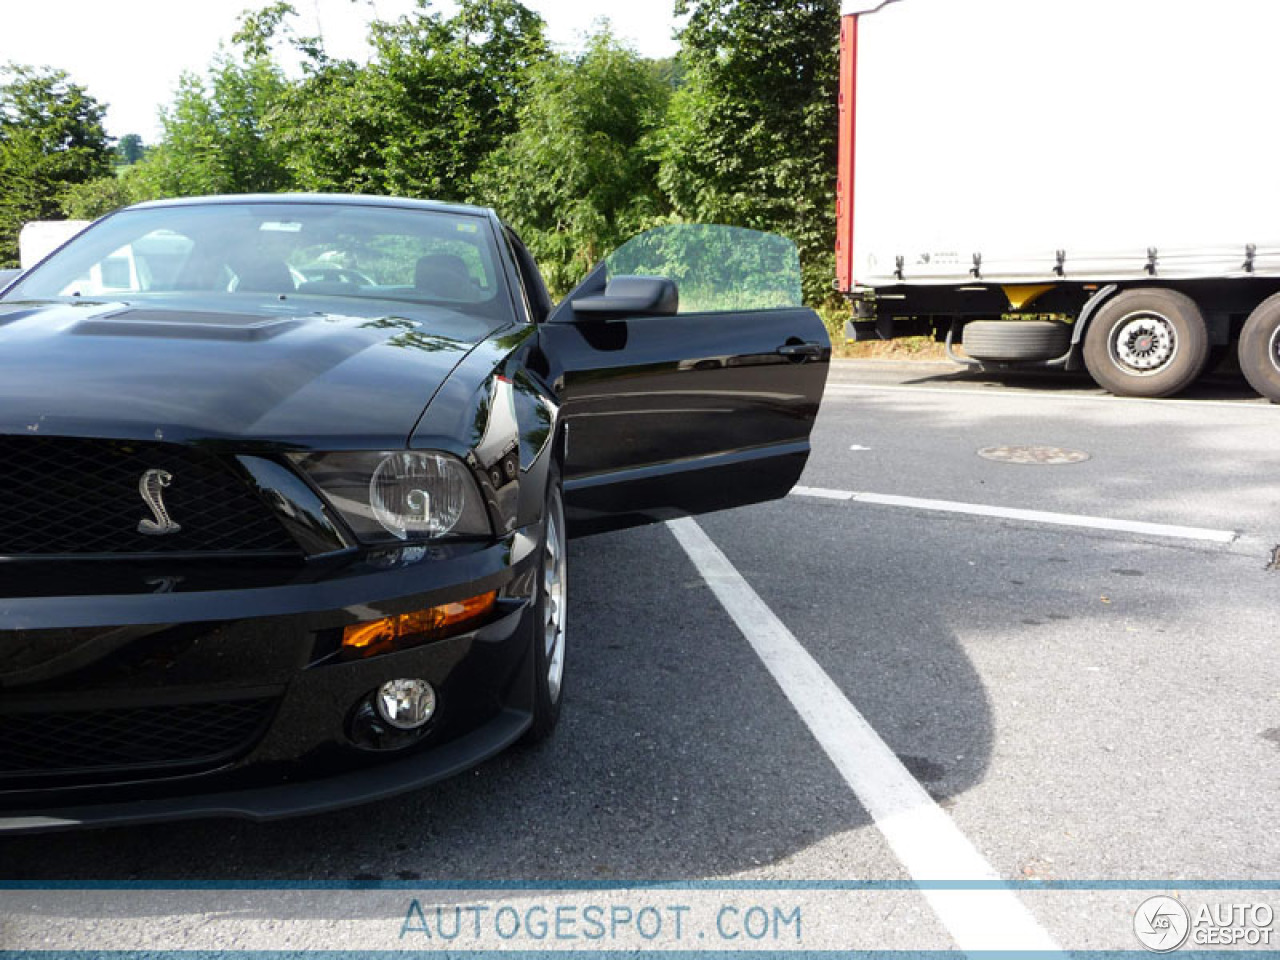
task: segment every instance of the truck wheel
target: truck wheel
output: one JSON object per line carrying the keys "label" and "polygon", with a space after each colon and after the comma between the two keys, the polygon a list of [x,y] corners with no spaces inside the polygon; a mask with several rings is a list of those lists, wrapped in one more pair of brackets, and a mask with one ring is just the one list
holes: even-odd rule
{"label": "truck wheel", "polygon": [[1066,354],[1070,345],[1070,327],[1063,323],[1044,321],[973,321],[964,326],[962,343],[966,353],[975,360],[992,361],[1030,361],[1055,359]]}
{"label": "truck wheel", "polygon": [[1249,316],[1243,328],[1238,345],[1238,355],[1240,366],[1250,385],[1259,393],[1273,402],[1280,403],[1280,294],[1275,294],[1262,302]]}
{"label": "truck wheel", "polygon": [[1089,372],[1098,384],[1117,396],[1162,397],[1178,393],[1192,383],[1204,369],[1209,355],[1208,331],[1201,311],[1190,298],[1176,291],[1158,288],[1146,288],[1122,292],[1106,303],[1093,320],[1085,334],[1084,359]]}

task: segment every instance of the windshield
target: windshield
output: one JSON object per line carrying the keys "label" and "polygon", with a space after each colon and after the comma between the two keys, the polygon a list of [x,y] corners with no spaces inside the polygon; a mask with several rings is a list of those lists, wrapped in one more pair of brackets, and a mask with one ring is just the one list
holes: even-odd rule
{"label": "windshield", "polygon": [[333,203],[267,203],[249,202],[183,205],[127,210],[102,220],[36,268],[2,298],[6,301],[69,298],[147,300],[190,294],[228,296],[338,297],[393,300],[438,305],[499,320],[511,318],[510,305],[498,268],[491,230],[482,216],[430,210]]}

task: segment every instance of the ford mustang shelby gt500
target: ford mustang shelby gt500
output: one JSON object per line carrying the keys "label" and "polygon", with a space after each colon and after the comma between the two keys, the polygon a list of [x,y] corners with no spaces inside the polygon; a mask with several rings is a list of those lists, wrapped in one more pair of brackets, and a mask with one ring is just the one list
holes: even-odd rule
{"label": "ford mustang shelby gt500", "polygon": [[639,236],[611,255],[556,306],[521,240],[489,209],[385,198],[280,195],[206,198],[144,204],[107,216],[14,279],[0,294],[0,830],[27,830],[223,814],[261,818],[318,811],[412,789],[481,761],[516,740],[547,737],[560,714],[565,668],[566,538],[784,496],[803,470],[831,350],[820,318],[800,305],[796,248],[777,236],[724,227],[668,226]]}

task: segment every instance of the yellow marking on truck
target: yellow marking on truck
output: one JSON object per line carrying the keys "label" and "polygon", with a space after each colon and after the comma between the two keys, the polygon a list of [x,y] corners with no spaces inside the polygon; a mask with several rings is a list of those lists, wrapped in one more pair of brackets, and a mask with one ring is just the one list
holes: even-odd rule
{"label": "yellow marking on truck", "polygon": [[1033,284],[1029,285],[1002,285],[1002,289],[1005,293],[1010,305],[1011,310],[1018,311],[1046,292],[1054,288],[1055,284]]}

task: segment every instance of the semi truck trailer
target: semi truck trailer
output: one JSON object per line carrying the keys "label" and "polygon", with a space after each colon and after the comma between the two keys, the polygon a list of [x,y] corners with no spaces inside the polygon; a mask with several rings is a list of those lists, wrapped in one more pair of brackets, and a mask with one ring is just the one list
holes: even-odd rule
{"label": "semi truck trailer", "polygon": [[841,20],[836,285],[853,306],[845,331],[851,341],[932,335],[957,363],[984,368],[1085,368],[1101,386],[1118,395],[1160,397],[1178,393],[1231,350],[1252,388],[1280,403],[1280,127],[1272,112],[1280,101],[1280,74],[1274,66],[1280,30],[1280,4],[1257,0],[915,0],[847,0]]}

